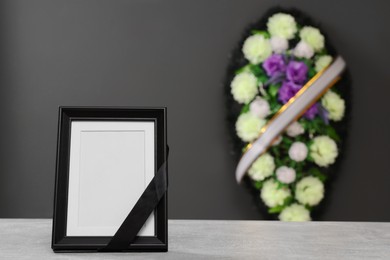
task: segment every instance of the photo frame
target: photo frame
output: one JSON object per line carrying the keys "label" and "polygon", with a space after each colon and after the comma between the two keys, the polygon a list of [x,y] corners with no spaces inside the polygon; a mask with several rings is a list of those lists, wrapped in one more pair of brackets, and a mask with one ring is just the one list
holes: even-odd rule
{"label": "photo frame", "polygon": [[166,108],[91,107],[60,107],[59,114],[55,190],[52,241],[52,248],[55,252],[70,251],[121,251],[125,252],[138,251],[167,251],[167,163]]}

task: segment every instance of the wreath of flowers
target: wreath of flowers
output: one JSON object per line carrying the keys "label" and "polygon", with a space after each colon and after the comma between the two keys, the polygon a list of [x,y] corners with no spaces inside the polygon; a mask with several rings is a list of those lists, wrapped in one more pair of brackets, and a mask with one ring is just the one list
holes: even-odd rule
{"label": "wreath of flowers", "polygon": [[[279,10],[273,11],[263,19],[250,27],[238,49],[233,55],[226,85],[228,97],[229,120],[236,151],[241,156],[247,145],[257,139],[262,128],[313,76],[331,64],[336,54],[321,30],[301,13],[295,10]],[[311,211],[323,201],[325,194],[325,184],[339,156],[346,130],[345,121],[346,103],[344,99],[349,84],[344,74],[342,79],[329,90],[296,121],[291,124],[269,148],[267,152],[257,158],[247,172],[247,180],[257,196],[265,205],[269,214],[276,216],[282,221],[308,221],[312,219]]]}

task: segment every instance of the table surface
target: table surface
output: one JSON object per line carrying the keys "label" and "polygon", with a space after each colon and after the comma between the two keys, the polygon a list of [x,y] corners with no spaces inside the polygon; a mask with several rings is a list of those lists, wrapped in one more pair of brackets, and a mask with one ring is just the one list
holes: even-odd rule
{"label": "table surface", "polygon": [[52,221],[48,219],[0,219],[0,259],[129,259],[259,259],[390,259],[390,223],[328,222],[289,223],[269,221],[234,221],[200,220],[169,220],[169,251],[165,253],[53,253],[50,247],[51,239],[51,227]]}

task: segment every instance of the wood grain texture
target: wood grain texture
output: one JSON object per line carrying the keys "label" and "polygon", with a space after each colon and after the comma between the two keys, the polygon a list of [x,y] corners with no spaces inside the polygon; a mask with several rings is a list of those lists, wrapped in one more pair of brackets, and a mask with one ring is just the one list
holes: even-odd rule
{"label": "wood grain texture", "polygon": [[169,253],[163,253],[53,253],[50,246],[52,220],[48,219],[0,219],[0,259],[130,259],[185,259],[390,259],[390,223],[326,222],[292,223],[257,221],[174,220],[169,220]]}

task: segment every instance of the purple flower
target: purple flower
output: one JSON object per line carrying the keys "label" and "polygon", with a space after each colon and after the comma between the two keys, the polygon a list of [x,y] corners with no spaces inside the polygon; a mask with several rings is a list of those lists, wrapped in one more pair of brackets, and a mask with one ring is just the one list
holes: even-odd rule
{"label": "purple flower", "polygon": [[286,71],[286,75],[287,79],[294,82],[295,83],[299,84],[303,84],[307,79],[308,69],[307,65],[303,62],[295,61],[290,61],[287,66]]}
{"label": "purple flower", "polygon": [[302,86],[294,83],[290,81],[285,81],[279,89],[278,92],[278,100],[282,102],[284,104],[297,93]]}
{"label": "purple flower", "polygon": [[319,113],[319,108],[318,103],[313,104],[309,109],[308,108],[304,114],[304,117],[310,120],[313,120],[315,116]]}
{"label": "purple flower", "polygon": [[265,70],[268,76],[272,77],[282,73],[285,71],[286,67],[286,65],[283,56],[278,54],[274,54],[269,57],[263,62],[263,67]]}

